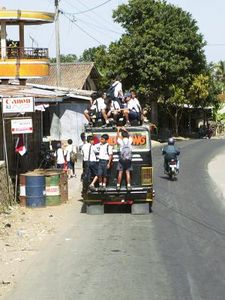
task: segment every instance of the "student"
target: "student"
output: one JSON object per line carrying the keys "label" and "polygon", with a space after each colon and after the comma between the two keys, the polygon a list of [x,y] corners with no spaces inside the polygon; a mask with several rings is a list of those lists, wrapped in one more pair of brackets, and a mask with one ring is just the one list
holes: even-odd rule
{"label": "student", "polygon": [[113,153],[112,146],[109,145],[108,142],[109,137],[108,134],[103,134],[100,139],[100,144],[99,144],[95,146],[99,147],[99,158],[98,173],[99,185],[99,189],[103,191],[106,189],[106,185],[108,174],[108,170],[110,169],[113,157]]}
{"label": "student", "polygon": [[107,94],[110,98],[111,100],[115,100],[119,102],[120,104],[122,97],[123,99],[123,93],[121,80],[119,76],[117,75],[116,77],[112,79],[112,83],[107,92]]}
{"label": "student", "polygon": [[121,184],[124,171],[126,175],[126,177],[127,190],[130,191],[132,190],[131,183],[131,177],[130,173],[132,170],[132,139],[133,138],[129,137],[129,134],[125,128],[119,128],[118,126],[117,131],[117,143],[120,147],[120,151],[119,160],[117,168],[118,173],[117,184],[117,190],[119,191],[121,187]]}
{"label": "student", "polygon": [[122,114],[120,105],[119,105],[118,101],[113,100],[109,100],[108,109],[107,115],[108,119],[113,118],[114,123],[117,124],[119,119]]}
{"label": "student", "polygon": [[58,169],[63,169],[64,167],[65,161],[64,152],[61,146],[61,142],[57,143],[57,149],[55,153],[57,166]]}
{"label": "student", "polygon": [[75,165],[77,158],[77,153],[76,148],[73,144],[73,143],[72,139],[68,139],[67,144],[68,142],[68,144],[65,150],[65,156],[67,164],[68,170],[67,169],[68,177],[68,178],[75,177],[76,177],[75,172]]}
{"label": "student", "polygon": [[104,94],[100,92],[98,93],[94,93],[91,95],[92,99],[91,103],[90,104],[90,108],[85,110],[84,113],[84,114],[90,125],[93,125],[93,121],[94,122],[99,118],[100,118],[106,123],[104,124],[109,124],[109,123],[106,112],[106,106],[104,96]]}
{"label": "student", "polygon": [[94,189],[96,183],[98,179],[98,167],[96,155],[96,148],[94,144],[94,137],[92,136],[88,136],[87,139],[87,143],[85,143],[82,147],[81,152],[83,156],[83,171],[84,175],[83,178],[89,182],[90,179],[93,178],[89,186],[90,190]]}
{"label": "student", "polygon": [[133,99],[132,98],[132,94],[129,92],[124,95],[125,99],[125,107],[124,114],[126,121],[126,125],[124,126],[131,126],[130,121],[136,120],[140,120],[141,114],[141,108],[140,104],[138,105],[137,101]]}

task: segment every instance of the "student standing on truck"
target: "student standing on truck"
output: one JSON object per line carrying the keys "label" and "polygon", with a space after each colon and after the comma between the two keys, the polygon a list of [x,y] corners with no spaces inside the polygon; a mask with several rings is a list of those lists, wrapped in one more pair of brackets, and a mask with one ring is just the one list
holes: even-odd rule
{"label": "student standing on truck", "polygon": [[96,148],[94,144],[94,137],[92,136],[88,136],[87,139],[87,143],[83,144],[81,151],[81,152],[83,156],[83,180],[87,180],[89,184],[91,178],[92,178],[92,182],[91,183],[89,186],[90,189],[94,189],[95,183],[97,182],[98,178],[98,165],[96,155]]}
{"label": "student standing on truck", "polygon": [[97,144],[96,147],[99,147],[99,158],[98,171],[99,185],[99,189],[103,191],[106,189],[107,178],[109,173],[109,169],[110,169],[113,157],[113,152],[112,145],[111,147],[108,143],[109,138],[108,134],[103,134],[100,139],[100,144]]}
{"label": "student standing on truck", "polygon": [[117,127],[117,143],[120,147],[120,151],[119,160],[117,168],[118,173],[117,184],[117,190],[120,191],[122,179],[124,171],[126,174],[126,178],[127,190],[129,191],[132,189],[131,184],[131,177],[130,173],[132,170],[132,139],[133,138],[129,137],[129,134],[126,129]]}

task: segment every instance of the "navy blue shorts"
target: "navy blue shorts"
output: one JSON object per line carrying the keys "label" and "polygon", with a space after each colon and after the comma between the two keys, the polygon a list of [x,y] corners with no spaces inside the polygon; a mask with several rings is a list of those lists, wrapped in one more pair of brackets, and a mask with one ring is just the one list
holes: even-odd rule
{"label": "navy blue shorts", "polygon": [[138,113],[135,111],[130,111],[129,114],[129,119],[132,120],[138,120],[139,118],[139,113]]}
{"label": "navy blue shorts", "polygon": [[98,171],[98,176],[102,177],[106,177],[108,176],[108,172],[107,165],[109,161],[107,160],[99,160]]}

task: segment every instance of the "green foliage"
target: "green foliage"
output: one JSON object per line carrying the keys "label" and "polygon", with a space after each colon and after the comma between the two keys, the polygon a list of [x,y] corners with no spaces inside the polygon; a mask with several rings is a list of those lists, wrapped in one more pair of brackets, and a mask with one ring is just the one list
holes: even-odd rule
{"label": "green foliage", "polygon": [[108,71],[107,63],[108,59],[107,50],[106,46],[102,45],[98,47],[95,47],[91,48],[84,50],[84,51],[81,56],[80,55],[79,61],[88,62],[94,62],[95,64],[95,66],[102,75],[102,77],[99,83],[99,88],[102,89],[106,88],[109,83],[109,80],[108,80],[106,75]]}
{"label": "green foliage", "polygon": [[195,107],[199,107],[199,106],[204,108],[207,105],[208,101],[207,102],[209,95],[209,76],[201,74],[200,74],[193,77],[192,85],[190,86],[189,93],[188,93],[191,104]]}
{"label": "green foliage", "polygon": [[[69,54],[65,55],[60,55],[60,59],[61,63],[72,63],[77,62],[77,56],[74,54]],[[50,62],[52,63],[56,63],[56,58],[54,57],[55,58],[50,58]]]}
{"label": "green foliage", "polygon": [[161,96],[168,98],[171,86],[176,85],[182,87],[188,84],[192,75],[200,73],[205,67],[205,58],[203,50],[204,43],[202,35],[198,33],[198,28],[195,20],[193,20],[190,14],[185,12],[181,9],[164,1],[146,0],[130,0],[128,4],[121,5],[113,14],[114,20],[119,23],[125,30],[125,32],[119,41],[110,45],[108,53],[109,58],[107,67],[122,76],[125,89],[133,87],[137,90],[151,99],[156,100]]}

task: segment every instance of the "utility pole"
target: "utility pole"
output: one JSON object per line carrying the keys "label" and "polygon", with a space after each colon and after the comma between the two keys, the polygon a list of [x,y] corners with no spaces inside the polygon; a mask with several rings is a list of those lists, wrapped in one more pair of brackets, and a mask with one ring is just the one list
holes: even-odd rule
{"label": "utility pole", "polygon": [[58,87],[61,86],[61,81],[60,58],[60,41],[59,24],[59,1],[61,0],[55,0],[55,31],[56,49],[56,56],[57,74],[57,85]]}

